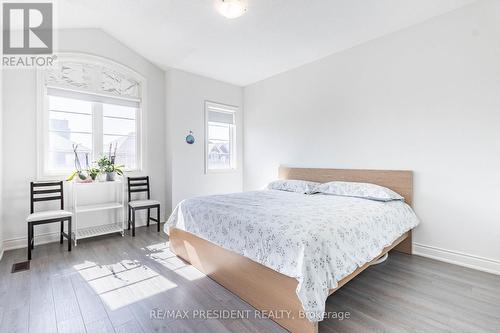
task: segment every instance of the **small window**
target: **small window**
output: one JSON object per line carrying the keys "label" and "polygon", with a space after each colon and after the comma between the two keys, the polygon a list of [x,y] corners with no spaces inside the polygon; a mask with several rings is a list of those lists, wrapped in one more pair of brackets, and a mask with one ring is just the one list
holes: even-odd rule
{"label": "small window", "polygon": [[205,107],[206,131],[206,154],[205,158],[206,162],[206,172],[215,171],[231,170],[236,168],[235,119],[237,108],[225,105],[210,102],[206,102]]}

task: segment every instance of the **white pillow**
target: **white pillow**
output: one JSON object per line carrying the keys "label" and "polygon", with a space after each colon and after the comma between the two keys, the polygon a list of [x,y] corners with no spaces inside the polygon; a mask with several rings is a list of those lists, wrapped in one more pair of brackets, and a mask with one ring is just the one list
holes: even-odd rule
{"label": "white pillow", "polygon": [[267,188],[273,190],[277,190],[293,192],[307,194],[315,193],[317,186],[321,184],[319,183],[301,180],[277,180],[268,184]]}
{"label": "white pillow", "polygon": [[332,181],[334,182],[323,183],[316,187],[315,192],[333,195],[355,197],[379,201],[384,201],[384,202],[397,200],[404,201],[403,197],[395,192],[385,187],[369,183],[346,182],[338,181]]}

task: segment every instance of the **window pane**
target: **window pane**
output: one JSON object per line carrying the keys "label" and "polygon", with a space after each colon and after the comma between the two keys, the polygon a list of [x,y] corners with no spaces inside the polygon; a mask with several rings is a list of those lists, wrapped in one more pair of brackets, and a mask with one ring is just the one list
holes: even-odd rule
{"label": "window pane", "polygon": [[74,112],[78,113],[91,114],[92,110],[92,103],[90,102],[74,99],[65,98],[52,96],[49,96],[49,110],[54,110],[63,111]]}
{"label": "window pane", "polygon": [[[76,169],[75,163],[74,152],[54,151],[50,151],[48,157],[49,155],[49,170],[59,170],[63,171],[74,170]],[[80,160],[81,166],[84,170],[86,167],[86,157],[84,152],[79,152],[78,154]],[[91,162],[91,154],[89,152],[88,158],[90,164]]]}
{"label": "window pane", "polygon": [[103,133],[109,135],[135,135],[136,129],[136,120],[121,119],[115,118],[103,117]]}
{"label": "window pane", "polygon": [[119,117],[123,118],[136,119],[136,114],[137,108],[122,106],[110,104],[103,104],[103,114],[106,118],[106,116],[111,117]]}
{"label": "window pane", "polygon": [[115,148],[116,146],[116,159],[115,163],[121,165],[125,165],[126,169],[137,169],[136,139],[135,135],[122,136],[108,135],[103,135],[103,144],[104,142],[103,150],[104,154],[108,155],[111,144],[113,154]]}
{"label": "window pane", "polygon": [[49,111],[49,130],[66,131],[71,131],[91,133],[92,131],[92,118],[90,114],[69,113],[65,112],[61,112]]}
{"label": "window pane", "polygon": [[66,171],[75,169],[75,159],[73,151],[73,144],[79,144],[78,149],[81,167],[86,169],[86,153],[90,162],[92,158],[92,103],[85,101],[74,99],[51,96],[48,96],[49,107],[48,122],[49,131],[48,144],[48,159],[47,163],[50,170],[62,170]]}
{"label": "window pane", "polygon": [[207,167],[212,170],[217,169],[229,169],[233,167],[231,146],[233,125],[225,123],[209,122],[208,125]]}
{"label": "window pane", "polygon": [[73,150],[72,144],[79,144],[78,151],[84,151],[88,152],[92,151],[92,135],[90,134],[75,133],[65,132],[55,132],[49,131],[49,151],[67,151],[72,152]]}
{"label": "window pane", "polygon": [[218,140],[229,141],[230,137],[231,125],[227,124],[216,123],[210,122],[208,126],[208,136],[210,140]]}
{"label": "window pane", "polygon": [[126,169],[135,169],[138,167],[137,162],[136,129],[136,116],[137,108],[120,106],[109,104],[103,104],[103,152],[108,155],[111,144],[113,153],[116,147],[116,163],[124,165]]}
{"label": "window pane", "polygon": [[78,151],[82,169],[87,167],[85,154],[87,153],[89,162],[90,164],[92,157],[92,134],[86,134],[58,132],[49,132],[49,138],[48,165],[51,170],[68,170],[75,169],[75,161],[72,144],[79,144]]}
{"label": "window pane", "polygon": [[209,140],[208,147],[208,157],[207,155],[208,163],[208,169],[227,169],[231,168],[231,157],[230,142],[214,142]]}
{"label": "window pane", "polygon": [[229,124],[234,124],[234,112],[231,112],[219,111],[215,109],[210,109],[212,110],[209,110],[207,115],[209,123],[210,122],[220,123]]}

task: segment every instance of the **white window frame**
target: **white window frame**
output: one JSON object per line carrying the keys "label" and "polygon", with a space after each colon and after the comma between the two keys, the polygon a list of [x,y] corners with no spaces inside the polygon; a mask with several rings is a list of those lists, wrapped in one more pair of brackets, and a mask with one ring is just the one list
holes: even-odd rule
{"label": "white window frame", "polygon": [[[237,134],[238,128],[237,126],[238,108],[239,107],[210,101],[205,101],[204,110],[204,129],[205,133],[204,140],[204,150],[205,170],[205,174],[218,173],[233,173],[237,171]],[[233,115],[233,126],[230,140],[232,144],[231,145],[231,168],[219,169],[209,169],[208,166],[208,122],[208,117],[209,109],[216,109],[221,112],[232,113]]]}
{"label": "white window frame", "polygon": [[[147,102],[144,96],[147,96],[146,85],[146,81],[144,77],[133,70],[123,65],[106,58],[84,54],[62,53],[58,55],[58,59],[61,59],[92,64],[103,65],[133,78],[140,83],[140,105],[136,113],[136,168],[124,170],[131,175],[147,172],[145,163],[147,154],[144,135],[147,132],[145,127],[147,112]],[[49,170],[48,165],[49,127],[49,107],[48,88],[45,84],[43,70],[37,70],[37,179],[41,180],[58,178],[68,176],[71,171],[59,170]],[[97,153],[101,150],[103,145],[102,138],[95,140],[96,136],[94,134],[96,130],[102,132],[103,125],[102,108],[102,104],[95,102],[92,106],[93,117],[92,124],[93,140],[91,161],[97,160],[101,155]],[[108,96],[105,94],[91,93],[97,97],[109,97],[126,100],[126,97],[114,96]],[[66,90],[71,93],[72,89],[54,87],[57,89]],[[79,93],[78,89],[73,92]],[[106,154],[106,150],[101,153]]]}

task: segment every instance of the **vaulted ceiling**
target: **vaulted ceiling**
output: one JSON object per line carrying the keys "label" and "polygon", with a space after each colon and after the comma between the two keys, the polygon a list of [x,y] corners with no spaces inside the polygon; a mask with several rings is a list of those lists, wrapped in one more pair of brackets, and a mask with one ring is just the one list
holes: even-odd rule
{"label": "vaulted ceiling", "polygon": [[242,86],[247,85],[337,52],[418,23],[468,4],[476,0],[248,0],[248,12],[236,19],[226,19],[215,10],[215,0],[59,0],[56,5],[58,28],[100,28],[162,68],[177,68]]}

